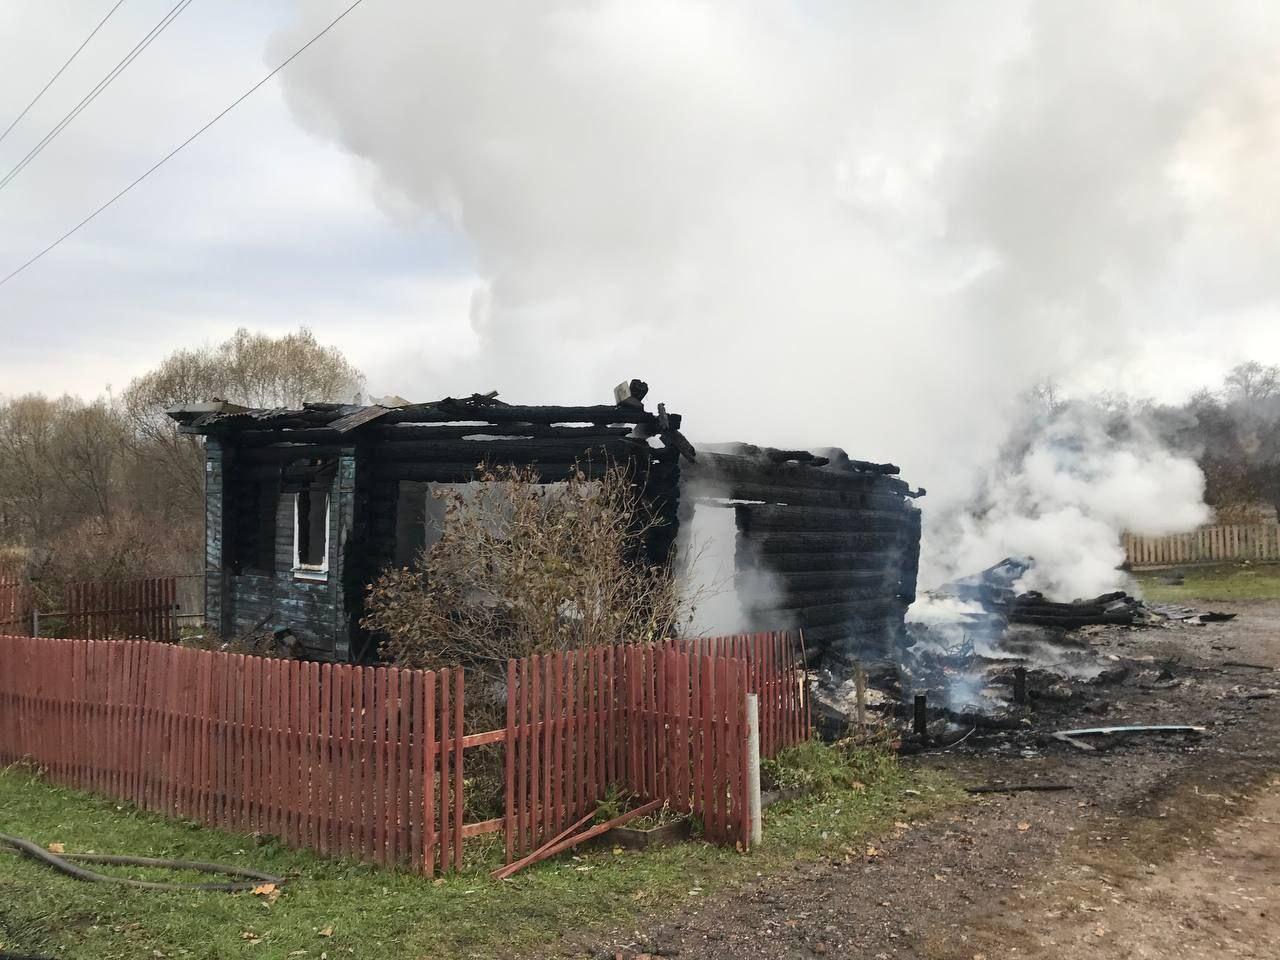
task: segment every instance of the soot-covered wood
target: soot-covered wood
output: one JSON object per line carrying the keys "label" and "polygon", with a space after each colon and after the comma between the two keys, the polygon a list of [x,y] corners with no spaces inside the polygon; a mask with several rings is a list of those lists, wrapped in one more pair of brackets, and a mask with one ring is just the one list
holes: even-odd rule
{"label": "soot-covered wood", "polygon": [[754,629],[802,627],[815,660],[829,665],[846,664],[858,658],[887,656],[899,637],[906,608],[914,598],[920,527],[918,510],[911,502],[912,490],[897,477],[894,465],[851,460],[842,450],[819,451],[822,456],[743,445],[725,445],[700,453],[697,462],[686,468],[684,490],[704,503],[732,504],[738,533],[736,556],[739,590]]}

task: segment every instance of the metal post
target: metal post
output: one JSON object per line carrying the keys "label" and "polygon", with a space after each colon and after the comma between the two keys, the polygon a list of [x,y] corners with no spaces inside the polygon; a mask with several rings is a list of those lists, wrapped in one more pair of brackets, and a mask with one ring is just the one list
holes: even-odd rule
{"label": "metal post", "polygon": [[40,616],[38,608],[33,605],[32,610],[32,636],[39,638],[39,618]]}
{"label": "metal post", "polygon": [[758,694],[748,694],[746,715],[747,725],[747,752],[748,806],[751,824],[751,843],[755,845],[761,843],[763,834],[760,763],[759,707]]}

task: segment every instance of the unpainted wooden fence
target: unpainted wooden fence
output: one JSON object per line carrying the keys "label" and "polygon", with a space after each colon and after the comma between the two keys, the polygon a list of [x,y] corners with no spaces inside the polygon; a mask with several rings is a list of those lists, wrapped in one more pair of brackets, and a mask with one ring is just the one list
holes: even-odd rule
{"label": "unpainted wooden fence", "polygon": [[[595,648],[509,662],[506,728],[467,735],[464,731],[465,687],[461,671],[425,671],[276,660],[152,643],[0,637],[0,764],[31,758],[57,782],[131,801],[145,809],[237,830],[270,833],[293,846],[431,873],[460,867],[466,838],[504,830],[508,863],[589,811],[613,784],[644,799],[661,799],[703,818],[708,839],[746,846],[749,839],[746,805],[746,693],[758,691],[765,756],[809,735],[802,657],[789,634],[760,634],[719,640]],[[465,750],[506,743],[506,804],[504,817],[477,823],[464,823]]]}
{"label": "unpainted wooden fence", "polygon": [[1206,526],[1188,533],[1159,537],[1147,537],[1125,533],[1124,542],[1127,564],[1133,569],[1243,561],[1280,562],[1280,523]]}
{"label": "unpainted wooden fence", "polygon": [[78,639],[144,639],[169,643],[177,637],[177,589],[175,576],[102,581],[67,582],[64,593],[64,635]]}
{"label": "unpainted wooden fence", "polygon": [[0,634],[24,633],[31,628],[32,622],[33,594],[30,583],[23,577],[11,575],[0,575]]}

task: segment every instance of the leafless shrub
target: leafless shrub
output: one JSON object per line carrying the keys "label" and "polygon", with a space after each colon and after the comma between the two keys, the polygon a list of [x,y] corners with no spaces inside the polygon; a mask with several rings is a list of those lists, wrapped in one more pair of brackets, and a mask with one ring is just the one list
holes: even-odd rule
{"label": "leafless shrub", "polygon": [[[383,656],[402,665],[432,669],[461,666],[469,672],[466,725],[475,731],[502,725],[505,708],[505,665],[508,658],[586,646],[655,640],[678,633],[691,620],[694,598],[683,591],[671,565],[647,563],[644,540],[658,522],[624,468],[612,467],[598,480],[577,471],[564,483],[542,484],[533,469],[482,468],[477,482],[434,491],[445,508],[440,540],[419,554],[410,566],[385,572],[369,589],[363,626],[381,635]],[[505,787],[501,751],[483,747],[467,755],[467,818],[484,819],[502,814]]]}
{"label": "leafless shrub", "polygon": [[669,565],[647,563],[644,547],[646,535],[658,522],[625,469],[614,465],[597,480],[577,471],[564,483],[542,485],[533,468],[483,467],[479,482],[435,492],[446,508],[440,539],[407,567],[386,572],[369,590],[364,625],[382,636],[383,655],[401,664],[428,668],[461,665],[500,677],[507,658],[585,646],[654,640],[676,634],[690,619],[693,598],[686,595]]}

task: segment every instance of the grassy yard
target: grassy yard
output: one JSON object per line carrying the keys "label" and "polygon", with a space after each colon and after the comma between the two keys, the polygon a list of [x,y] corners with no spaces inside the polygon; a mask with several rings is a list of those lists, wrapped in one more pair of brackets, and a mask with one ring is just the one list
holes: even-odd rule
{"label": "grassy yard", "polygon": [[[49,785],[26,768],[0,769],[0,832],[42,843],[62,843],[68,852],[103,852],[221,862],[290,877],[275,902],[252,894],[158,892],[74,881],[5,848],[0,849],[0,949],[72,958],[328,958],[484,957],[554,941],[559,934],[597,923],[615,921],[701,895],[800,859],[857,849],[858,838],[893,821],[919,816],[956,799],[951,787],[937,780],[911,781],[884,755],[868,754],[853,761],[854,772],[824,797],[779,804],[766,812],[766,842],[748,856],[696,842],[644,853],[599,849],[532,868],[502,884],[486,877],[501,852],[489,847],[463,874],[434,880],[285,849],[272,839],[231,835],[184,822],[169,821],[111,801]],[[801,756],[799,766],[812,764],[813,756]]]}
{"label": "grassy yard", "polygon": [[[1146,572],[1137,575],[1145,598],[1154,602],[1192,604],[1196,601],[1229,601],[1263,599],[1280,599],[1280,564],[1223,564],[1207,566],[1197,566]],[[1181,574],[1184,582],[1180,585],[1168,584],[1164,579],[1174,574]]]}

